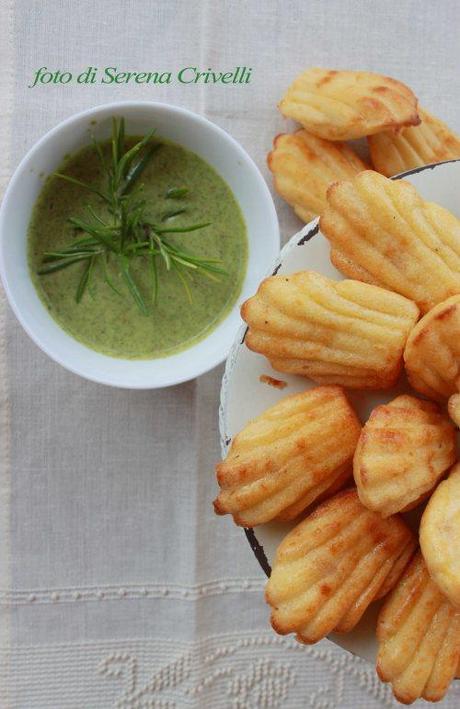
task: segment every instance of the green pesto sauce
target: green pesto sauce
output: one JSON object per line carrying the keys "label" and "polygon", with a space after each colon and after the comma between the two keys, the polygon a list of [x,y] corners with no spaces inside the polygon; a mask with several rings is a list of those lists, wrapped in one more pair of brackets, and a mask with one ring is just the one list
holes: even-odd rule
{"label": "green pesto sauce", "polygon": [[[144,185],[143,195],[147,202],[146,216],[154,223],[160,223],[164,214],[184,207],[186,212],[166,222],[165,226],[183,226],[211,221],[210,226],[196,232],[168,235],[169,242],[186,249],[197,256],[220,260],[228,275],[217,275],[218,281],[210,280],[206,275],[193,273],[193,279],[189,283],[193,299],[191,304],[175,272],[167,272],[161,259],[157,258],[159,277],[159,291],[156,305],[151,305],[148,317],[142,314],[133,300],[114,261],[109,263],[109,274],[121,296],[117,294],[105,283],[101,265],[94,270],[90,286],[78,305],[74,296],[85,264],[78,263],[51,274],[37,276],[45,252],[69,246],[78,235],[67,219],[71,216],[88,219],[86,205],[91,205],[97,214],[106,215],[104,203],[98,196],[52,175],[46,181],[33,210],[28,235],[30,272],[39,295],[53,317],[65,331],[92,349],[114,357],[136,359],[148,359],[166,356],[191,346],[209,334],[232,308],[240,292],[246,269],[247,255],[246,227],[240,210],[231,190],[222,178],[200,157],[176,144],[161,139],[161,146],[154,154],[140,181]],[[94,147],[88,146],[64,160],[57,170],[105,190],[105,180]],[[151,303],[151,286],[148,259],[143,257],[132,260],[132,273],[147,303]],[[182,199],[166,199],[167,189],[188,187],[188,194]],[[101,145],[105,153],[109,155],[109,141]],[[128,148],[139,139],[133,137],[126,141]]]}

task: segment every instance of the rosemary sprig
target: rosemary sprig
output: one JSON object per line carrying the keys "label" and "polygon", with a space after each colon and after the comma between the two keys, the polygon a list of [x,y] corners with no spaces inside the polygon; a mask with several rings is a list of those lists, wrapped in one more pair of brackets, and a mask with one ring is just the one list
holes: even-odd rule
{"label": "rosemary sprig", "polygon": [[[139,285],[133,276],[132,267],[134,259],[141,258],[147,259],[146,264],[151,283],[150,301],[154,306],[157,302],[159,291],[158,259],[163,262],[167,272],[173,271],[182,283],[188,299],[192,302],[192,293],[188,281],[193,273],[199,273],[210,278],[226,274],[219,260],[198,257],[179,247],[171,241],[170,236],[187,233],[206,228],[209,222],[174,227],[174,218],[187,211],[185,207],[171,209],[159,217],[160,223],[155,223],[146,217],[147,203],[141,198],[142,188],[138,180],[161,145],[152,141],[154,130],[129,149],[125,148],[125,124],[123,118],[113,118],[110,151],[110,160],[105,157],[100,143],[92,140],[106,181],[105,190],[68,175],[55,173],[60,178],[97,195],[105,206],[104,212],[98,214],[92,206],[87,206],[88,218],[70,217],[69,221],[80,235],[68,247],[44,253],[39,275],[48,275],[78,263],[85,263],[75,294],[77,303],[81,302],[84,294],[90,285],[96,266],[102,270],[103,280],[116,294],[121,295],[109,274],[109,261],[117,264],[120,275],[128,291],[142,313],[148,316],[149,308]],[[188,195],[188,187],[174,187],[167,190],[165,199],[182,200]]]}

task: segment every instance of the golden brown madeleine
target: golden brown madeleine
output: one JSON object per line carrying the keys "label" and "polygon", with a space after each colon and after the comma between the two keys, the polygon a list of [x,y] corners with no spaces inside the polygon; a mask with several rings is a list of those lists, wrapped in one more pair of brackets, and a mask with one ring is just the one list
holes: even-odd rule
{"label": "golden brown madeleine", "polygon": [[351,178],[360,171],[368,169],[367,165],[362,161],[350,147],[345,144],[327,141],[299,129],[296,133],[279,135],[275,138],[273,151],[268,154],[268,165],[274,177],[275,189],[294,209],[299,218],[307,222],[321,213],[326,205],[326,192],[329,185],[335,180]]}
{"label": "golden brown madeleine", "polygon": [[446,480],[440,483],[432,495],[422,516],[420,527],[420,545],[429,573],[441,590],[454,605],[460,610],[460,464],[457,463]]}
{"label": "golden brown madeleine", "polygon": [[437,204],[424,201],[411,184],[401,180],[391,180],[373,171],[364,171],[349,181],[335,183],[329,187],[327,194],[328,205],[321,217],[321,230],[331,243],[331,261],[346,276],[376,284],[403,295],[415,301],[424,313],[450,296],[460,293],[460,221],[451,213]]}
{"label": "golden brown madeleine", "polygon": [[337,384],[353,388],[381,389],[391,387],[398,377],[402,364],[402,352],[409,332],[418,318],[418,309],[413,302],[386,290],[356,281],[334,281],[314,272],[305,271],[289,275],[279,275],[265,279],[261,284],[256,295],[244,303],[241,313],[249,327],[245,342],[250,349],[265,355],[276,370],[306,376],[321,384]]}
{"label": "golden brown madeleine", "polygon": [[379,646],[377,661],[377,672],[382,681],[391,683],[395,697],[402,703],[409,704],[420,698],[433,702],[442,700],[455,674],[460,655],[460,611],[455,609],[431,579],[421,554],[417,553],[409,565],[399,583],[385,603],[378,618],[377,635]]}
{"label": "golden brown madeleine", "polygon": [[404,352],[405,367],[411,385],[419,392],[431,398],[442,401],[460,390],[460,295],[456,295],[440,303],[427,313],[417,324],[410,333]]}
{"label": "golden brown madeleine", "polygon": [[266,600],[272,608],[271,620],[273,628],[280,634],[295,633],[300,642],[315,643],[332,631],[348,632],[357,624],[370,603],[386,594],[397,581],[415,548],[416,542],[411,532],[397,515],[384,520],[380,515],[366,509],[360,502],[356,490],[347,490],[326,501],[289,533],[278,548],[271,575],[266,588]]}
{"label": "golden brown madeleine", "polygon": [[286,520],[294,518],[321,495],[342,486],[351,475],[353,455],[360,432],[360,424],[342,389],[336,386],[323,386],[285,397],[247,425],[233,440],[227,458],[216,467],[217,478],[221,491],[214,503],[216,512],[220,514],[231,513],[237,524],[248,527],[264,523],[276,518]]}
{"label": "golden brown madeleine", "polygon": [[446,415],[442,413],[436,404],[403,394],[387,404],[376,407],[363,428],[354,457],[353,473],[361,502],[368,508],[380,513],[385,517],[414,507],[428,494],[443,474],[455,461],[455,428]]}
{"label": "golden brown madeleine", "polygon": [[420,125],[375,134],[368,138],[369,149],[374,167],[379,172],[389,177],[414,168],[451,159],[460,158],[460,138],[442,121],[419,107],[418,112],[421,119]]}
{"label": "golden brown madeleine", "polygon": [[414,94],[406,85],[389,77],[364,71],[345,71],[311,68],[299,75],[290,86],[278,107],[282,114],[301,123],[306,130],[327,140],[342,140],[355,139],[390,129],[410,125],[417,125],[420,121],[417,110],[417,100]]}

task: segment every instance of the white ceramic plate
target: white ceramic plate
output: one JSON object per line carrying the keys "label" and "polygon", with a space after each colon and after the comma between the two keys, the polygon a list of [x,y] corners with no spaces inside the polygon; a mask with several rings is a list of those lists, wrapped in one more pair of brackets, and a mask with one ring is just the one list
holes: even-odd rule
{"label": "white ceramic plate", "polygon": [[[246,329],[243,325],[228,359],[221,390],[220,427],[222,451],[224,456],[232,437],[250,420],[288,394],[299,392],[316,385],[306,378],[280,373],[272,369],[268,361],[262,356],[250,351],[243,343]],[[272,272],[289,273],[305,269],[314,270],[326,276],[340,280],[344,278],[330,263],[328,242],[321,233],[316,219],[295,235],[291,239],[281,252],[280,260]],[[439,203],[460,217],[459,191],[460,181],[460,159],[418,169],[400,176],[413,183],[425,199]],[[353,633],[343,635],[333,635],[329,638],[347,650],[373,662],[376,654],[375,622],[379,604],[373,603]],[[293,524],[270,523],[244,532],[259,562],[266,573],[270,574],[270,562],[279,543]],[[395,389],[386,392],[366,393],[349,390],[349,396],[363,423],[367,419],[370,412],[376,405],[389,401],[398,393],[407,389],[407,384],[402,380]],[[260,382],[259,378],[263,374],[287,381],[288,385],[284,390],[279,390]],[[411,526],[416,525],[417,515],[416,511],[406,516]]]}

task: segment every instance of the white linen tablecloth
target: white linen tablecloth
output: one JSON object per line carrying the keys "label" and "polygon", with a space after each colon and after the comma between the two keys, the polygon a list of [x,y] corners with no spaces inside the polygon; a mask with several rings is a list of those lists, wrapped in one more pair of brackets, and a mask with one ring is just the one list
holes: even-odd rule
{"label": "white linen tablecloth", "polygon": [[[241,531],[225,518],[214,518],[211,502],[216,493],[212,467],[219,457],[217,416],[222,367],[194,381],[159,391],[123,391],[88,383],[54,364],[29,340],[2,299],[0,319],[0,709],[218,708],[373,708],[395,706],[389,689],[378,682],[373,668],[324,641],[309,649],[270,631],[262,593],[264,578]],[[208,116],[242,143],[268,178],[264,160],[274,135],[286,126],[275,106],[286,86],[300,69],[313,65],[381,71],[406,81],[418,94],[422,103],[460,130],[459,4],[451,0],[393,0],[379,3],[345,0],[194,2],[179,1],[0,0],[1,178],[3,187],[22,156],[43,133],[73,112],[112,100],[149,99],[175,103]],[[243,86],[143,85],[74,85],[27,88],[39,66],[80,72],[89,65],[132,70],[176,71],[185,65],[222,70],[239,65],[252,67],[252,83]],[[301,226],[288,207],[276,199],[284,239]],[[455,687],[441,706],[459,707],[460,689]]]}

